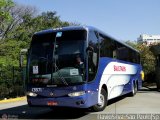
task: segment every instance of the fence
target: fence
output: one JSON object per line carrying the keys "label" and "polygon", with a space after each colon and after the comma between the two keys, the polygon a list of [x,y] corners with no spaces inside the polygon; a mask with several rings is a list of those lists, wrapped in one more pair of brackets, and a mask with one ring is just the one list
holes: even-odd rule
{"label": "fence", "polygon": [[14,97],[23,96],[25,92],[24,93],[25,89],[25,68],[21,68],[13,66],[7,66],[3,67],[0,67],[0,99],[9,98]]}

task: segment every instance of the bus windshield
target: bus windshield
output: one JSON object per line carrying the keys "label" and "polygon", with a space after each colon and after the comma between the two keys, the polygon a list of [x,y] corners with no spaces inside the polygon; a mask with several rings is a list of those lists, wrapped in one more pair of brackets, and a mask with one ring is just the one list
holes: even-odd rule
{"label": "bus windshield", "polygon": [[66,85],[84,83],[85,79],[84,80],[85,60],[84,56],[85,52],[86,35],[86,31],[82,30],[76,30],[72,31],[65,31],[61,32],[61,36],[56,37],[57,32],[44,34],[40,35],[35,35],[33,38],[30,49],[29,60],[28,64],[29,66],[29,83],[33,85],[39,86],[54,85]]}

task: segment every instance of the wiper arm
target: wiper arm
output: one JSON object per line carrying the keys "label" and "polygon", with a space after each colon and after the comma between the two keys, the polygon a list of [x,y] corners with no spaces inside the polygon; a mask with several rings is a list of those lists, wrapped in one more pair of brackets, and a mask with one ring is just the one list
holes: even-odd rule
{"label": "wiper arm", "polygon": [[48,58],[43,57],[39,57],[40,61],[42,59],[48,61]]}
{"label": "wiper arm", "polygon": [[57,65],[55,63],[55,65],[58,75],[63,83],[66,85],[68,85],[68,84],[65,79],[61,74],[59,71],[59,69]]}

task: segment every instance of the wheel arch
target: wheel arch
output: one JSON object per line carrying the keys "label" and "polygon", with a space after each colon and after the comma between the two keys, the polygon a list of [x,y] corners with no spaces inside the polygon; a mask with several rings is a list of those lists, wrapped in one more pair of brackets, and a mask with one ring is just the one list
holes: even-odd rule
{"label": "wheel arch", "polygon": [[108,96],[108,92],[107,85],[103,84],[102,87],[106,92]]}
{"label": "wheel arch", "polygon": [[99,87],[98,94],[98,104],[100,102],[100,98],[99,100],[101,91],[103,88],[105,90],[107,95],[107,100],[108,98],[108,88],[106,84],[105,83],[101,83]]}

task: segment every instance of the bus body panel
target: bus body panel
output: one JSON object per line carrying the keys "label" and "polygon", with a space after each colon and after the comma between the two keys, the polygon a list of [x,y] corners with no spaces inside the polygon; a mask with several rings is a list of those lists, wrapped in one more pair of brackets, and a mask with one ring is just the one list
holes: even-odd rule
{"label": "bus body panel", "polygon": [[[31,91],[37,94],[39,96],[35,97],[29,97],[28,95],[27,99],[28,103],[33,106],[35,105],[36,106],[59,106],[83,108],[87,108],[96,104],[98,100],[98,91],[95,89],[93,89],[92,84],[88,85],[88,84],[85,84],[81,85],[68,86],[62,87],[44,87],[40,88],[32,86],[33,87],[28,87],[28,90],[26,91]],[[71,97],[67,95],[70,93],[72,93],[77,91],[84,91],[87,92],[83,95],[81,96]],[[54,103],[56,104],[51,104],[49,105],[49,102]]]}
{"label": "bus body panel", "polygon": [[108,99],[111,99],[119,96],[122,95],[126,94],[132,91],[132,86],[133,82],[138,81],[138,88],[140,89],[142,84],[141,83],[140,73],[142,69],[140,65],[131,63],[129,63],[122,61],[109,58],[101,58],[99,64],[99,70],[97,74],[100,74],[98,75],[102,77],[101,78],[97,78],[97,83],[99,83],[99,94],[100,96],[100,92],[103,84],[104,86],[104,83],[107,87],[108,93]]}

